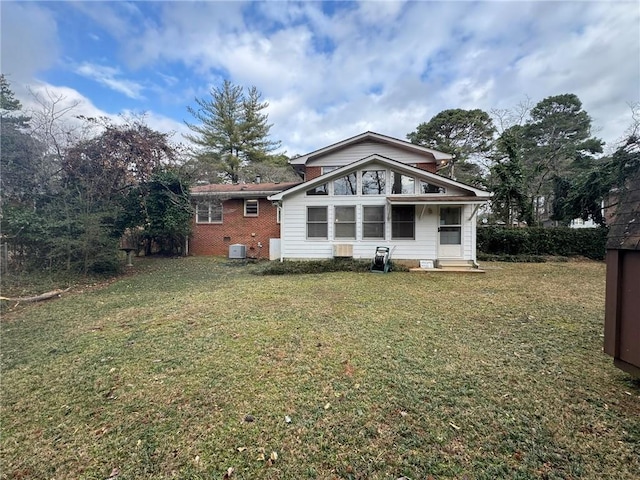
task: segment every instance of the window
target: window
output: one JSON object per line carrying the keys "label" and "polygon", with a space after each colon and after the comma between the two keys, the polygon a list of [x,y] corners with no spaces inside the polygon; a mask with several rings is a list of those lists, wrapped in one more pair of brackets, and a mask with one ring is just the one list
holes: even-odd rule
{"label": "window", "polygon": [[440,207],[440,245],[461,245],[461,207]]}
{"label": "window", "polygon": [[435,193],[446,193],[446,191],[444,187],[440,187],[436,185],[434,185],[424,181],[420,181],[420,193],[424,194]]}
{"label": "window", "polygon": [[307,237],[312,238],[327,239],[327,207],[307,207]]}
{"label": "window", "polygon": [[205,201],[196,203],[196,223],[222,223],[222,213],[223,211],[221,203],[216,201]]}
{"label": "window", "polygon": [[413,239],[415,230],[415,207],[412,205],[404,205],[400,206],[393,206],[391,214],[392,226],[392,239]]}
{"label": "window", "polygon": [[325,183],[320,185],[319,185],[311,189],[306,191],[306,195],[328,195],[328,191],[327,184]]}
{"label": "window", "polygon": [[335,206],[335,227],[334,238],[346,238],[355,239],[356,235],[356,227],[355,206]]}
{"label": "window", "polygon": [[386,193],[385,170],[375,170],[373,171],[362,171],[362,195],[383,195]]}
{"label": "window", "polygon": [[259,205],[258,200],[250,200],[246,199],[244,203],[244,215],[246,216],[253,217],[258,216],[259,209]]}
{"label": "window", "polygon": [[340,167],[334,166],[328,166],[324,167],[321,167],[321,171],[323,175],[330,172],[335,170]]}
{"label": "window", "polygon": [[337,179],[333,181],[334,187],[334,195],[356,195],[357,191],[357,179],[356,173],[352,173],[345,176]]}
{"label": "window", "polygon": [[400,174],[400,173],[391,171],[392,194],[415,194],[415,179],[412,177]]}
{"label": "window", "polygon": [[362,233],[362,237],[365,239],[384,239],[385,235],[385,206],[363,206]]}

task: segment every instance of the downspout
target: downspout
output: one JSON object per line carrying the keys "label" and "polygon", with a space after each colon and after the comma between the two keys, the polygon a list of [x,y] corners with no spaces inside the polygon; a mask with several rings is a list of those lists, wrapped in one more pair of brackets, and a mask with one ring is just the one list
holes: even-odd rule
{"label": "downspout", "polygon": [[284,260],[283,250],[284,243],[283,239],[284,223],[284,215],[283,202],[279,201],[277,206],[280,210],[280,262],[282,263]]}
{"label": "downspout", "polygon": [[[475,269],[479,269],[480,265],[477,262],[477,220],[476,222],[475,229],[475,233],[472,237],[474,241],[472,247],[473,254],[474,258],[472,260],[473,265]],[[481,205],[477,203],[471,215],[467,221],[471,221],[475,216],[477,219],[477,213]]]}

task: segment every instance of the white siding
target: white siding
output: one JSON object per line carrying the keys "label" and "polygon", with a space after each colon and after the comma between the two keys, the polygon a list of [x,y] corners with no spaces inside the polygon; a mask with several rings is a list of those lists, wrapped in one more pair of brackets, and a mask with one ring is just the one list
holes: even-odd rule
{"label": "white siding", "polygon": [[[416,206],[415,240],[391,240],[391,226],[390,209],[384,196],[307,196],[302,192],[286,198],[283,206],[281,221],[281,253],[283,259],[320,259],[333,257],[333,244],[353,244],[353,258],[372,259],[377,246],[386,246],[392,249],[392,259],[436,259],[438,239],[438,208],[434,206]],[[362,239],[362,205],[382,205],[386,206],[385,239]],[[334,239],[334,206],[356,206],[356,240]],[[306,234],[307,206],[328,206],[328,239],[307,239]],[[471,247],[471,230],[465,225],[464,237],[469,239],[469,250]],[[465,258],[471,258],[466,255],[467,248],[465,245]]]}
{"label": "white siding", "polygon": [[474,209],[474,205],[465,205],[462,211],[462,224],[463,260],[475,260],[475,228],[473,228],[475,225],[474,219],[470,220],[468,219],[472,214]]}
{"label": "white siding", "polygon": [[331,152],[321,157],[308,162],[306,166],[343,166],[371,155],[376,154],[407,164],[411,164],[435,162],[434,158],[431,154],[414,152],[386,144],[370,141],[366,141],[357,144],[348,146],[335,152]]}
{"label": "white siding", "polygon": [[[306,188],[292,192],[283,199],[281,214],[281,259],[315,259],[332,258],[334,244],[352,244],[354,258],[371,259],[377,246],[386,246],[392,249],[392,258],[411,260],[434,260],[438,258],[439,240],[439,205],[416,205],[415,226],[415,238],[408,240],[392,240],[391,208],[385,196],[391,194],[391,179],[389,165],[375,161],[358,167],[362,170],[386,170],[386,195],[361,195],[361,171],[357,172],[357,195],[333,195],[333,176],[327,180],[329,195],[306,195]],[[475,205],[462,205],[462,243],[459,255],[466,260],[476,260],[476,232]],[[362,239],[362,224],[363,206],[384,206],[386,210],[385,239]],[[356,239],[335,238],[334,231],[335,220],[334,211],[335,206],[354,206],[356,217]],[[327,239],[307,239],[307,210],[309,206],[327,206]],[[448,186],[445,194],[430,194],[427,198],[438,199],[445,199],[449,196],[468,195],[467,191],[459,187]],[[343,153],[360,149],[358,155],[370,153],[365,151],[365,147],[381,146],[372,142],[351,146],[340,152],[340,158],[345,158]],[[420,179],[428,175],[416,177],[415,185],[417,189]],[[407,197],[416,196],[410,193]]]}

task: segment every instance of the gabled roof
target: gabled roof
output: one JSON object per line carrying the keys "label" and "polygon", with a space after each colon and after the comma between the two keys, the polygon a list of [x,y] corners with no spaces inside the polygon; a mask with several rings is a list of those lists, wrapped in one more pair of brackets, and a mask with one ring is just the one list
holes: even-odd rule
{"label": "gabled roof", "polygon": [[308,161],[327,154],[334,152],[352,145],[366,141],[373,141],[395,146],[404,149],[424,154],[426,153],[432,155],[437,161],[450,160],[452,155],[418,145],[392,137],[380,134],[375,132],[368,131],[361,134],[357,135],[304,155],[291,159],[289,163],[293,165],[306,165]]}
{"label": "gabled roof", "polygon": [[190,191],[191,196],[206,196],[213,197],[217,196],[232,197],[250,197],[255,198],[266,197],[290,188],[299,184],[299,182],[286,182],[284,183],[278,182],[276,183],[261,183],[239,184],[213,184],[194,186]]}
{"label": "gabled roof", "polygon": [[[360,169],[366,165],[374,163],[386,165],[401,173],[406,173],[425,180],[436,185],[454,187],[462,190],[468,192],[468,196],[471,196],[487,200],[491,197],[491,193],[453,180],[397,161],[377,154],[373,154],[308,181],[299,184],[285,191],[270,196],[269,200],[275,201],[280,200],[284,197],[295,193],[309,189],[345,175],[353,171]],[[443,198],[445,195],[426,194],[420,198]]]}

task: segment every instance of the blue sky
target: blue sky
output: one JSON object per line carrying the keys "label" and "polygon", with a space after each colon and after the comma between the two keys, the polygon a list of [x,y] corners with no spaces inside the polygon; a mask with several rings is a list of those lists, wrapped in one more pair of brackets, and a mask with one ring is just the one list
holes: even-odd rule
{"label": "blue sky", "polygon": [[631,121],[629,103],[640,102],[640,3],[620,1],[524,2],[517,1],[385,2],[21,2],[1,1],[1,69],[26,108],[34,104],[26,90],[64,96],[64,102],[80,101],[77,114],[115,116],[124,112],[146,112],[149,125],[161,131],[173,131],[177,142],[187,130],[183,120],[192,120],[186,109],[225,79],[247,87],[255,85],[267,100],[273,139],[281,140],[286,154],[302,154],[367,130],[402,138],[443,109],[454,108],[511,109],[529,99],[534,103],[549,95],[576,93],[593,120],[594,133],[613,145]]}

